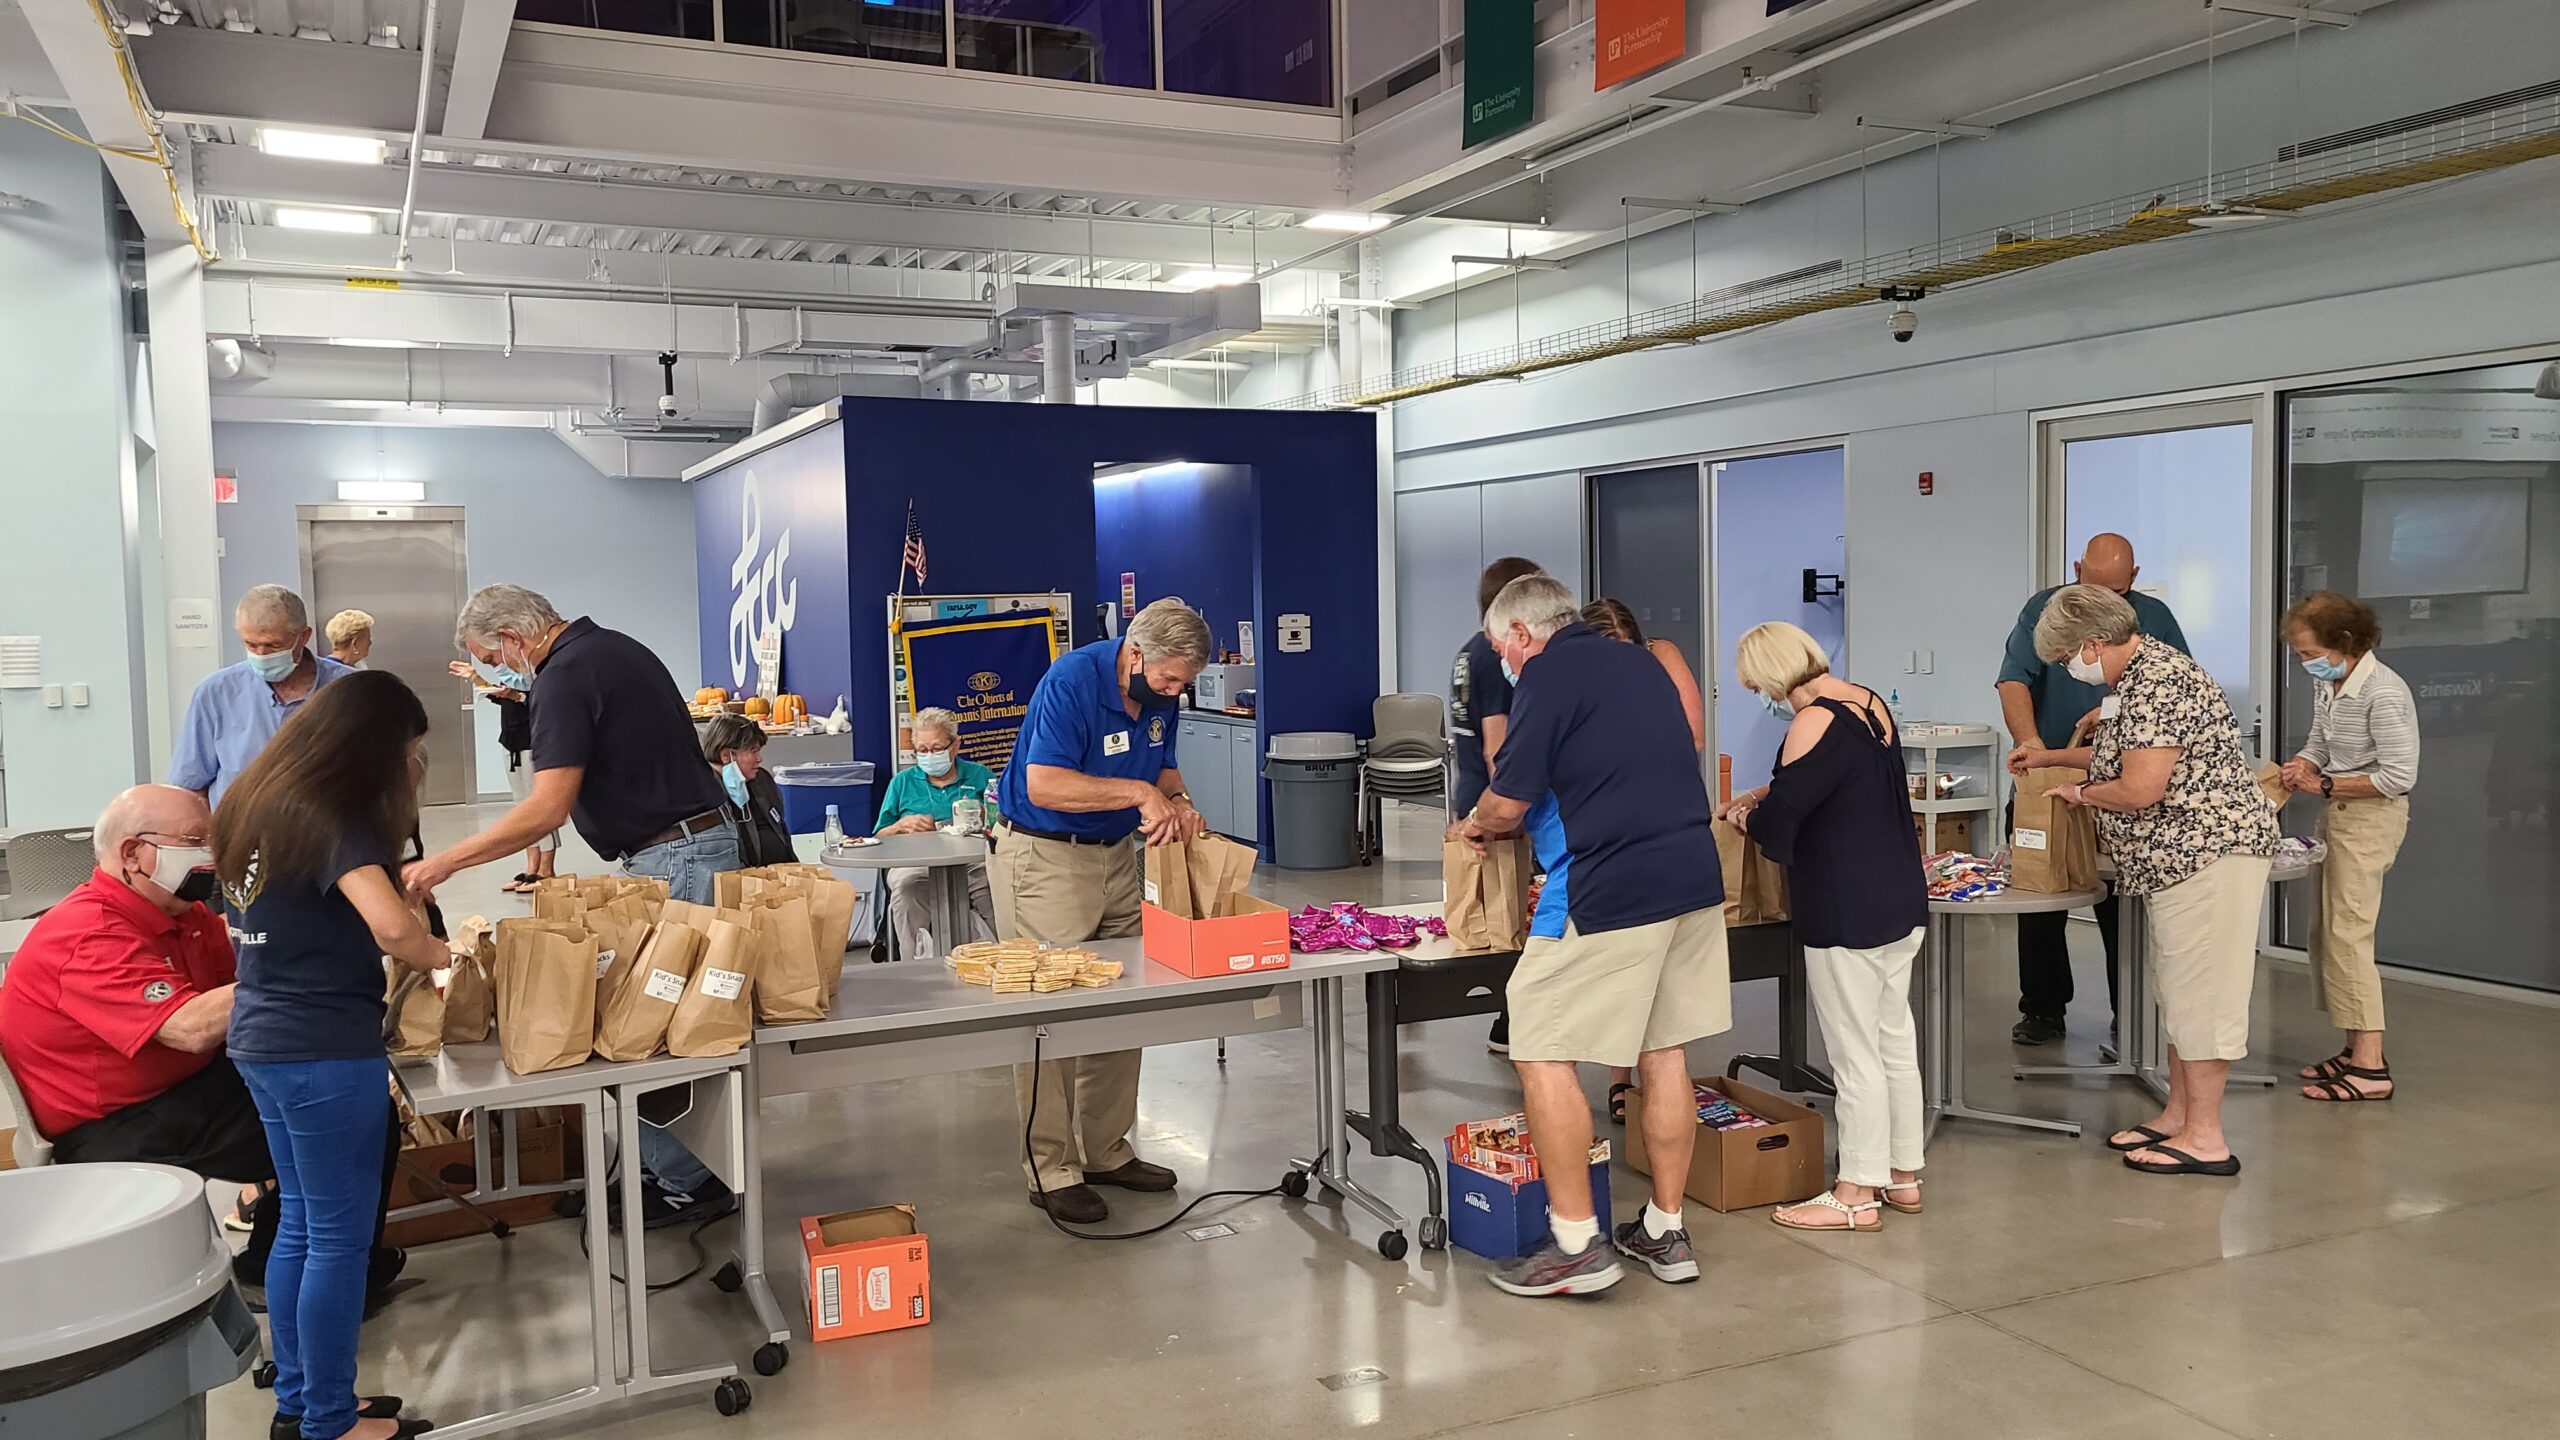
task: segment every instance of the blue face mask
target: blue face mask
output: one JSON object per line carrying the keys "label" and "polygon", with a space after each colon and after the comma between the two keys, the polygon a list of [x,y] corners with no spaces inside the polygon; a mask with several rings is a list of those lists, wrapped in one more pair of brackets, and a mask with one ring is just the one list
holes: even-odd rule
{"label": "blue face mask", "polygon": [[2342,681],[2348,674],[2348,668],[2325,656],[2302,661],[2303,669],[2317,681],[2332,683]]}
{"label": "blue face mask", "polygon": [[950,773],[954,766],[954,758],[950,751],[937,752],[919,752],[916,761],[918,769],[929,778],[938,779]]}
{"label": "blue face mask", "polygon": [[746,805],[748,798],[747,782],[735,763],[731,762],[722,766],[721,776],[724,787],[732,802],[740,806]]}
{"label": "blue face mask", "polygon": [[299,657],[298,648],[265,654],[250,654],[246,661],[259,679],[270,684],[278,683],[291,675],[297,666]]}
{"label": "blue face mask", "polygon": [[1757,697],[1766,710],[1775,718],[1791,721],[1795,714],[1794,709],[1785,699],[1761,693]]}

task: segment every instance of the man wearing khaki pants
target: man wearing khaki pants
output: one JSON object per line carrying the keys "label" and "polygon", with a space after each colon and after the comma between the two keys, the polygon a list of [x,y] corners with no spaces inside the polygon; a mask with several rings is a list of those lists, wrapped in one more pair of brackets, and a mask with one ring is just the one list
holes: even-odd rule
{"label": "man wearing khaki pants", "polygon": [[[1175,753],[1177,698],[1209,660],[1210,638],[1205,621],[1177,599],[1165,598],[1139,611],[1122,639],[1095,642],[1058,659],[1036,689],[997,793],[1001,820],[988,872],[998,927],[1005,938],[1027,936],[1055,946],[1136,935],[1140,927],[1139,839],[1156,846],[1203,835],[1205,824],[1186,796]],[[1017,1065],[1015,1078],[1030,1137],[1025,1164],[1032,1204],[1062,1221],[1089,1224],[1107,1218],[1107,1206],[1092,1185],[1162,1193],[1175,1187],[1174,1172],[1136,1158],[1127,1137],[1135,1122],[1140,1052],[1128,1051]]]}

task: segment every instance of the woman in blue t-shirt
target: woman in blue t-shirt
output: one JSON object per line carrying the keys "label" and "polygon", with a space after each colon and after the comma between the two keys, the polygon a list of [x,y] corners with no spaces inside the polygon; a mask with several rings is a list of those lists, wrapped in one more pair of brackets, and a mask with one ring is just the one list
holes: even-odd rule
{"label": "woman in blue t-shirt", "polygon": [[404,1440],[427,1429],[423,1421],[392,1419],[397,1400],[359,1401],[355,1390],[357,1349],[388,1121],[384,957],[426,972],[447,962],[446,950],[402,896],[394,863],[417,824],[428,720],[420,700],[395,674],[366,670],[322,688],[283,726],[228,791],[215,813],[212,838],[218,876],[236,920],[238,983],[226,1046],[255,1101],[277,1169],[282,1215],[265,1274],[280,1435],[297,1423],[302,1440]]}

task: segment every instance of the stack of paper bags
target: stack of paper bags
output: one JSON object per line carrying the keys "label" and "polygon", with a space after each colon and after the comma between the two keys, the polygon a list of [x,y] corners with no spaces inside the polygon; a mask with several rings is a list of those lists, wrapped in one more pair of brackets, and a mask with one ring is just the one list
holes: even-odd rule
{"label": "stack of paper bags", "polygon": [[628,961],[619,956],[600,985],[594,1053],[603,1060],[645,1060],[663,1050],[675,1015],[688,990],[705,950],[706,936],[684,923],[664,921],[649,929],[644,942],[634,947]]}

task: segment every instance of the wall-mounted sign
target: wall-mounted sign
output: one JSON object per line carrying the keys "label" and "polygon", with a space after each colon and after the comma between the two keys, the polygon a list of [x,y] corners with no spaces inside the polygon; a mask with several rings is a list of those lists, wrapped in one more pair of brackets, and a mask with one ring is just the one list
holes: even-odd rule
{"label": "wall-mounted sign", "polygon": [[1597,0],[1595,28],[1595,90],[1602,90],[1655,69],[1685,55],[1687,39],[1686,0]]}
{"label": "wall-mounted sign", "polygon": [[228,470],[216,470],[213,474],[213,490],[216,503],[237,503],[239,498],[235,472]]}
{"label": "wall-mounted sign", "polygon": [[1534,0],[1466,0],[1462,147],[1471,147],[1524,127],[1534,118]]}

